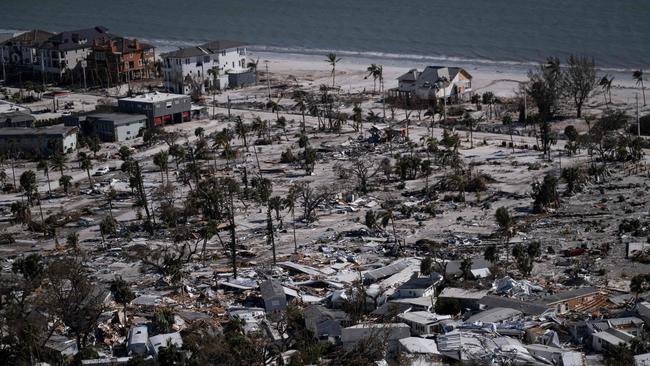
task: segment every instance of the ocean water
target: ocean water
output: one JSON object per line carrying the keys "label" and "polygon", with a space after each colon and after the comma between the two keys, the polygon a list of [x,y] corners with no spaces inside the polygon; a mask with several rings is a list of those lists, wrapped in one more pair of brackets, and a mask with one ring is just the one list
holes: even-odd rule
{"label": "ocean water", "polygon": [[259,50],[276,52],[319,53],[334,51],[342,55],[427,61],[442,63],[458,62],[527,65],[541,61],[551,55],[564,58],[573,53],[594,57],[599,67],[619,71],[650,67],[650,0],[434,0],[195,0],[3,0],[0,15],[0,29],[21,30],[36,28],[56,31],[103,25],[114,33],[139,38],[152,43],[164,50],[214,39],[230,39],[250,42]]}

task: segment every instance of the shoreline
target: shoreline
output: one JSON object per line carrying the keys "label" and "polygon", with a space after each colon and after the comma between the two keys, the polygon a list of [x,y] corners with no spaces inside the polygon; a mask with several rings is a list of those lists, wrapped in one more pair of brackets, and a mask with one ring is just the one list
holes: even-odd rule
{"label": "shoreline", "polygon": [[[300,57],[320,57],[331,52],[348,59],[365,60],[368,64],[376,63],[388,66],[400,66],[409,63],[416,65],[431,65],[458,66],[469,70],[473,68],[486,68],[498,70],[525,72],[538,66],[543,60],[529,60],[525,59],[517,60],[504,60],[466,56],[450,56],[442,54],[413,54],[381,51],[365,50],[314,48],[295,46],[277,46],[251,43],[248,47],[249,53],[275,55],[268,57],[277,58],[287,54]],[[156,56],[181,48],[199,45],[209,40],[202,41],[185,39],[166,39],[143,36],[124,35],[128,38],[135,38],[143,42],[148,43],[156,47]],[[630,74],[639,68],[630,66],[617,67],[605,65],[599,66],[596,58],[596,70],[613,76]],[[25,32],[30,30],[0,29],[0,33],[16,33]]]}

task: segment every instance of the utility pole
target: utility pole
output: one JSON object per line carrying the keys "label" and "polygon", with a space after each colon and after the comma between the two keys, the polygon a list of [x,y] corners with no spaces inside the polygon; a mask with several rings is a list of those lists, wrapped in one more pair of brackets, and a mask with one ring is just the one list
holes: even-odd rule
{"label": "utility pole", "polygon": [[45,73],[44,66],[45,68],[44,61],[44,51],[41,51],[41,58],[40,56],[42,82],[43,89],[45,89],[46,78]]}
{"label": "utility pole", "polygon": [[0,55],[2,62],[2,67],[3,83],[7,84],[6,83],[6,74],[5,63],[4,50],[4,46],[2,47],[0,47]]}
{"label": "utility pole", "polygon": [[268,60],[265,60],[266,75],[267,83],[268,95],[269,101],[271,98],[270,79],[270,76],[268,66]]}
{"label": "utility pole", "polygon": [[83,73],[84,90],[88,90],[87,89],[86,72],[87,62],[88,61],[84,60],[80,62],[82,63],[81,64]]}
{"label": "utility pole", "polygon": [[636,131],[637,137],[641,138],[641,120],[639,117],[639,93],[634,94],[634,96],[636,100]]}

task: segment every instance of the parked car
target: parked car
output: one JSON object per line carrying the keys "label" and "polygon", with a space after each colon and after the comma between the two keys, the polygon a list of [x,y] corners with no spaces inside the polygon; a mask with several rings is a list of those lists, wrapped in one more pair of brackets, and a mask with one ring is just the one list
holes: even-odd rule
{"label": "parked car", "polygon": [[94,176],[101,176],[107,174],[110,170],[111,169],[107,166],[103,166],[103,167],[98,168],[96,172],[95,171]]}

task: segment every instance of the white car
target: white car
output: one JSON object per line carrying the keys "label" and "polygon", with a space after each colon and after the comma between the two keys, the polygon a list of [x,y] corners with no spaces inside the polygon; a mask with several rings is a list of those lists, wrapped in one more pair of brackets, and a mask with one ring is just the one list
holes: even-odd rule
{"label": "white car", "polygon": [[96,176],[101,176],[107,174],[110,170],[108,166],[104,166],[99,168],[98,168],[96,172],[93,174]]}

